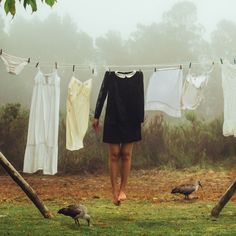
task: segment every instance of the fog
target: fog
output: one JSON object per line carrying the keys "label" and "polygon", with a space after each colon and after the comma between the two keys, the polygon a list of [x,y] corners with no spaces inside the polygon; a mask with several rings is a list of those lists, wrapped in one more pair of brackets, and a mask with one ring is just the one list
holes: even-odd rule
{"label": "fog", "polygon": [[[233,11],[236,6],[236,2],[232,0],[220,1],[207,0],[183,1],[172,0],[168,1],[154,0],[139,1],[130,0],[112,1],[107,0],[93,1],[60,1],[51,9],[40,1],[37,13],[30,14],[30,9],[24,10],[18,3],[17,15],[12,19],[0,10],[0,48],[10,54],[22,57],[31,58],[31,63],[27,65],[21,74],[17,76],[7,74],[3,61],[0,61],[0,103],[18,102],[29,108],[34,82],[34,77],[37,71],[35,65],[38,61],[42,72],[49,72],[53,70],[55,61],[58,63],[58,71],[61,78],[61,110],[65,113],[65,108],[68,84],[72,74],[72,65],[76,65],[75,76],[83,81],[91,77],[93,78],[92,103],[91,109],[93,110],[104,72],[108,68],[119,70],[142,69],[144,73],[145,90],[154,67],[147,67],[143,65],[183,65],[185,75],[188,70],[188,65],[192,61],[192,70],[199,74],[210,68],[212,62],[215,61],[215,68],[211,75],[205,94],[205,98],[197,110],[198,114],[208,119],[221,115],[223,110],[223,102],[220,67],[220,59],[233,61],[236,54],[236,18]],[[95,68],[97,73],[92,74],[91,68]],[[115,65],[119,67],[112,68],[111,65]],[[127,65],[140,65],[127,67]],[[79,65],[84,65],[82,69]]]}

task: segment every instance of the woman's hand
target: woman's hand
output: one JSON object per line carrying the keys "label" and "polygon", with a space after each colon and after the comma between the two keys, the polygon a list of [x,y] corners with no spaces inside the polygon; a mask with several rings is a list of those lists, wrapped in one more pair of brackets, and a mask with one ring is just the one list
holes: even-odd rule
{"label": "woman's hand", "polygon": [[99,119],[94,118],[92,125],[94,130],[97,131],[98,131],[99,125]]}

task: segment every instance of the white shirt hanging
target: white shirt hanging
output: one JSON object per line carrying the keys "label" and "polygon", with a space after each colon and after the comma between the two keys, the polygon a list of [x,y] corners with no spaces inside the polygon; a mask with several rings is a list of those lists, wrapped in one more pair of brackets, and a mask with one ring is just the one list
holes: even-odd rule
{"label": "white shirt hanging", "polygon": [[176,117],[181,117],[181,100],[180,102],[182,91],[182,69],[167,69],[163,70],[158,70],[152,74],[148,84],[147,93],[146,97],[145,110],[157,110],[162,111],[171,116]]}

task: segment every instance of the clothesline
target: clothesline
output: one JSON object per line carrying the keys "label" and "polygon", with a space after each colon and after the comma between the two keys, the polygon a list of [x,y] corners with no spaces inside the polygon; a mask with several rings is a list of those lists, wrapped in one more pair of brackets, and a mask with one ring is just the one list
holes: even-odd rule
{"label": "clothesline", "polygon": [[[171,68],[175,69],[179,67],[182,69],[184,67],[190,68],[194,65],[213,64],[213,65],[222,63],[223,65],[223,61],[220,57],[220,60],[215,61],[195,62],[185,62],[168,64],[162,63],[164,64],[157,64],[159,63],[153,64],[137,64],[123,65],[119,65],[109,64],[111,65],[103,64],[98,64],[94,63],[84,64],[68,63],[48,62],[44,61],[40,62],[40,61],[31,60],[31,57],[27,58],[17,57],[23,59],[24,59],[29,62],[28,66],[33,67],[43,66],[44,67],[67,68],[71,68],[73,71],[78,70],[92,70],[94,74],[94,70],[98,68],[104,68],[107,70],[109,70],[113,68],[136,68],[140,69],[143,68],[147,68],[147,69],[151,68],[155,70],[165,69],[166,68],[171,69]],[[3,52],[1,48],[0,52],[0,56]],[[16,57],[18,56],[14,56],[12,57]]]}
{"label": "clothesline", "polygon": [[55,67],[57,63],[57,68],[69,68],[73,69],[73,65],[75,68],[76,69],[86,69],[90,70],[94,68],[105,68],[109,70],[109,69],[116,68],[157,68],[155,69],[169,68],[185,67],[189,67],[191,63],[191,66],[196,65],[210,64],[208,65],[216,64],[220,64],[220,62],[215,62],[209,61],[202,63],[203,62],[187,62],[168,64],[140,64],[120,65],[116,65],[110,64],[112,65],[104,64],[72,64],[74,63],[67,64],[55,62],[54,64],[50,62],[43,62],[31,61],[29,65],[30,66],[35,67],[37,64],[38,62],[38,66],[51,67]]}

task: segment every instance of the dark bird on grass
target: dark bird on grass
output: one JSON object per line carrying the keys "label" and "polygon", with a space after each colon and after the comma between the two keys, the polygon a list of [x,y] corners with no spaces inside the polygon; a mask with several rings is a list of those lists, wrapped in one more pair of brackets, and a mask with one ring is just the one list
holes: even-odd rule
{"label": "dark bird on grass", "polygon": [[194,192],[195,192],[199,189],[199,185],[202,189],[202,185],[200,181],[196,181],[196,183],[194,184],[185,184],[178,186],[173,189],[172,189],[171,193],[173,194],[178,193],[182,194],[186,197],[184,198],[189,200],[189,195]]}
{"label": "dark bird on grass", "polygon": [[76,224],[80,225],[79,219],[85,219],[87,222],[89,227],[90,225],[90,215],[88,215],[88,211],[86,207],[85,206],[80,204],[75,204],[77,205],[70,205],[66,207],[59,210],[58,213],[59,214],[63,214],[63,215],[72,217],[74,219],[75,223]]}

